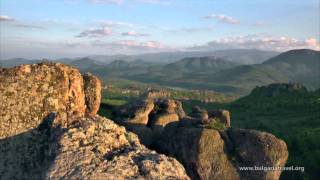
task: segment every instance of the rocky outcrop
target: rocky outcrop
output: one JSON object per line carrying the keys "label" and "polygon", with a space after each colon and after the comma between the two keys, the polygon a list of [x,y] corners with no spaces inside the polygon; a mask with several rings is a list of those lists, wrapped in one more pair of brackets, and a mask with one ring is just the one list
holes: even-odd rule
{"label": "rocky outcrop", "polygon": [[158,99],[167,98],[171,97],[171,94],[167,91],[163,90],[149,89],[147,92],[142,95],[143,98],[148,99]]}
{"label": "rocky outcrop", "polygon": [[[226,131],[233,145],[233,151],[235,156],[237,160],[237,165],[240,167],[282,167],[285,165],[288,155],[287,147],[285,142],[277,138],[273,135],[269,133],[252,130],[236,129],[232,128]],[[279,179],[280,177],[281,171],[265,171],[260,170],[256,171],[240,171],[241,174],[244,179]]]}
{"label": "rocky outcrop", "polygon": [[208,112],[208,116],[211,118],[215,118],[216,119],[226,127],[230,127],[231,125],[230,112],[226,110],[222,109],[218,109],[220,110],[213,110]]}
{"label": "rocky outcrop", "polygon": [[230,179],[235,180],[240,179],[240,175],[238,174],[237,169],[229,159],[228,152],[227,153],[224,141],[217,130],[211,129],[198,128],[182,127],[174,127],[166,127],[156,147],[159,151],[172,156],[178,159],[183,164],[187,171],[189,175],[192,179],[215,179],[228,180]]}
{"label": "rocky outcrop", "polygon": [[149,115],[154,108],[154,104],[153,100],[147,99],[142,99],[144,100],[139,100],[134,103],[128,105],[124,107],[119,111],[118,115],[121,116],[121,120],[124,123],[131,125],[131,124],[138,125],[147,125],[149,119]]}
{"label": "rocky outcrop", "polygon": [[[0,69],[0,117],[1,121],[0,126],[0,139],[15,135],[37,127],[50,112],[57,112],[57,119],[54,124],[67,127],[75,117],[82,117],[85,115],[86,109],[85,97],[89,98],[93,96],[88,94],[86,95],[84,89],[93,89],[97,88],[97,84],[87,82],[85,87],[83,78],[77,69],[57,63],[40,63],[42,64],[24,65],[8,69]],[[100,97],[96,95],[96,100],[91,102],[95,104],[94,110],[93,112],[91,103],[87,106],[91,109],[86,110],[92,115],[96,114],[96,110],[100,103]]]}
{"label": "rocky outcrop", "polygon": [[178,121],[185,116],[185,112],[183,111],[181,102],[170,99],[159,99],[154,101],[155,108],[153,110],[149,115],[148,126],[152,128],[154,128],[158,126],[164,127],[167,124],[171,122]]}
{"label": "rocky outcrop", "polygon": [[301,84],[299,83],[274,83],[266,86],[257,87],[253,89],[250,95],[252,96],[256,96],[273,97],[278,96],[283,94],[294,93],[306,93],[308,89]]}
{"label": "rocky outcrop", "polygon": [[119,120],[130,130],[137,133],[142,142],[149,147],[167,155],[177,158],[184,166],[189,176],[193,179],[218,179],[223,179],[227,180],[232,179],[255,179],[274,180],[279,179],[281,171],[242,171],[239,167],[253,167],[257,166],[272,167],[279,167],[284,166],[288,157],[288,153],[286,145],[283,141],[268,133],[250,130],[246,130],[230,128],[230,112],[224,109],[212,110],[208,111],[199,107],[193,107],[191,113],[185,115],[180,102],[175,100],[163,98],[151,98],[143,100],[150,105],[144,104],[137,109],[131,109],[132,119],[135,119],[137,112],[144,112],[139,118],[143,119],[142,123],[137,124],[134,126],[122,122],[134,122],[130,120],[125,121],[121,121],[121,115],[118,115]]}
{"label": "rocky outcrop", "polygon": [[189,176],[193,179],[254,179],[258,180],[262,179],[269,180],[275,180],[280,178],[281,171],[250,171],[240,170],[240,167],[283,167],[288,157],[287,145],[283,141],[268,133],[251,130],[247,130],[230,128],[224,131],[219,131],[214,129],[202,128],[198,128],[190,126],[186,126],[181,122],[174,122],[167,126],[158,140],[157,143],[154,143],[154,148],[161,152],[174,157],[178,159],[185,167]]}
{"label": "rocky outcrop", "polygon": [[181,179],[189,179],[182,165],[175,159],[158,154],[154,151],[152,151],[140,144],[138,137],[134,134],[126,131],[124,127],[120,127],[110,120],[104,118],[98,117],[81,119],[78,124],[71,127],[62,134],[58,142],[59,148],[53,162],[53,164],[49,169],[46,177],[49,179],[84,179],[145,179],[154,179],[161,178],[166,179],[170,178]]}
{"label": "rocky outcrop", "polygon": [[98,111],[100,106],[101,96],[101,83],[99,79],[91,74],[92,73],[87,73],[83,75],[84,83],[85,101],[87,106],[86,110],[86,114],[90,116],[92,116],[96,115]]}
{"label": "rocky outcrop", "polygon": [[120,127],[109,120],[96,115],[100,102],[100,82],[97,78],[90,74],[82,76],[77,69],[57,63],[42,63],[33,65],[24,65],[9,69],[0,69],[0,76],[0,123],[0,179],[121,179],[189,179],[182,165],[174,159],[157,153],[148,149],[142,145],[135,134],[127,132],[124,127]]}
{"label": "rocky outcrop", "polygon": [[164,127],[169,123],[177,121],[182,118],[186,116],[180,101],[164,98],[163,99],[163,94],[167,94],[162,92],[160,93],[152,91],[150,93],[146,93],[142,98],[134,102],[129,104],[122,107],[117,111],[115,119],[117,123],[125,126],[129,130],[137,134],[139,137],[142,143],[148,146],[160,135]]}

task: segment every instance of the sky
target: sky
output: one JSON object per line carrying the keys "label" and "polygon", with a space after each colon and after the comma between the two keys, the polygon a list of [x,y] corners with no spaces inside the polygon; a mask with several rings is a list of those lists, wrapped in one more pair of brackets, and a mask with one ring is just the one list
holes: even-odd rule
{"label": "sky", "polygon": [[286,51],[291,49],[306,48],[319,50],[320,5],[318,0],[175,0],[0,0],[0,59],[20,57],[27,58],[50,58],[77,57],[95,55],[134,54],[179,51],[207,51],[225,49],[256,49],[278,51]]}

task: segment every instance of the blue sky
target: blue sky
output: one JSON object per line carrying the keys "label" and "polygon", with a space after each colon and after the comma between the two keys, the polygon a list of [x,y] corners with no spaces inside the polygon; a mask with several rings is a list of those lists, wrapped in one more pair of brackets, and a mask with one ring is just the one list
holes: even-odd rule
{"label": "blue sky", "polygon": [[91,55],[132,54],[168,51],[192,51],[243,48],[255,48],[265,50],[285,51],[290,49],[303,48],[319,49],[319,0],[313,0],[190,0],[0,0],[0,58],[24,57],[29,58],[49,58],[72,57]]}

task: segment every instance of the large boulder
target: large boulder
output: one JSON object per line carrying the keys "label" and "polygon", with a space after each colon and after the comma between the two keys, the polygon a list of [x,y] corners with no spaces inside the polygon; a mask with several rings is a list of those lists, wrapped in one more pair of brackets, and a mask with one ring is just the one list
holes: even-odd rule
{"label": "large boulder", "polygon": [[205,119],[208,119],[209,118],[208,113],[206,110],[202,109],[198,106],[194,106],[193,108],[192,106],[192,110],[190,114],[188,115],[195,118]]}
{"label": "large boulder", "polygon": [[[277,138],[273,135],[269,133],[254,130],[250,130],[238,129],[231,128],[226,131],[230,140],[233,145],[235,156],[239,167],[250,167],[259,168],[263,167],[265,168],[276,167],[276,168],[284,166],[288,158],[288,154],[287,147],[285,142]],[[244,179],[254,179],[258,180],[262,179],[271,180],[275,180],[279,179],[281,172],[280,170],[269,170],[265,171],[260,169],[261,170],[249,171],[240,171],[241,175]]]}
{"label": "large boulder", "polygon": [[185,167],[189,176],[193,179],[210,179],[214,180],[227,179],[244,179],[267,180],[278,180],[282,171],[275,171],[271,170],[267,171],[259,170],[256,171],[252,170],[245,171],[240,168],[253,167],[283,167],[288,157],[287,145],[281,140],[269,133],[251,130],[247,130],[230,128],[220,131],[213,129],[198,127],[191,123],[187,123],[184,121],[192,121],[192,119],[184,120],[178,122],[174,122],[166,126],[161,136],[153,146],[158,151],[177,158]]}
{"label": "large boulder", "polygon": [[125,126],[128,130],[133,132],[137,134],[141,140],[146,146],[150,146],[153,142],[161,133],[164,127],[169,123],[178,121],[185,116],[185,113],[180,102],[176,100],[162,98],[162,93],[159,94],[152,91],[150,95],[150,93],[143,95],[141,99],[139,99],[133,103],[127,104],[120,108],[116,113],[116,119],[115,117],[117,123]]}
{"label": "large boulder", "polygon": [[186,169],[189,176],[193,179],[217,179],[227,180],[231,179],[233,180],[240,179],[237,169],[232,163],[229,159],[226,150],[225,144],[218,131],[211,129],[198,128],[186,127],[171,127],[177,125],[171,124],[164,130],[161,138],[158,142],[156,147],[159,151],[172,156],[176,158],[183,164]]}
{"label": "large boulder", "polygon": [[[84,89],[96,89],[98,83],[91,83],[91,79],[84,85],[83,77],[77,69],[58,63],[40,63],[42,64],[24,65],[8,69],[0,69],[0,123],[0,139],[15,135],[37,127],[50,112],[57,112],[57,119],[55,122],[56,125],[60,125],[66,127],[71,124],[74,117],[83,117],[87,110],[88,114],[95,115],[100,102],[99,89],[97,89],[95,95],[90,95],[86,95]],[[86,96],[88,100],[87,99],[88,107],[91,109],[86,110]],[[94,96],[95,100],[91,102],[92,96]]]}
{"label": "large boulder", "polygon": [[216,110],[213,110],[208,112],[208,114],[210,118],[214,118],[216,119],[226,127],[230,127],[231,126],[230,113],[228,110],[220,109]]}
{"label": "large boulder", "polygon": [[154,101],[155,107],[151,113],[150,113],[148,122],[148,126],[152,128],[155,127],[161,126],[162,127],[167,126],[165,125],[171,122],[178,121],[179,121],[179,119],[184,117],[185,116],[185,112],[183,111],[181,102],[175,100],[169,99],[159,99]]}
{"label": "large boulder", "polygon": [[151,113],[154,108],[154,104],[153,100],[147,99],[142,99],[130,104],[126,105],[120,109],[117,115],[116,119],[121,123],[123,123],[129,125],[137,125],[146,126],[148,123],[149,118],[149,114]]}

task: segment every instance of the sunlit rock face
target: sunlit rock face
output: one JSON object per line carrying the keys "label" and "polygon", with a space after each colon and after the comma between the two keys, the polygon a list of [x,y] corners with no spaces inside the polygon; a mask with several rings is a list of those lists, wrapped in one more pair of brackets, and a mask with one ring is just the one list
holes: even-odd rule
{"label": "sunlit rock face", "polygon": [[90,74],[81,75],[77,69],[58,63],[42,63],[31,65],[23,65],[8,69],[0,69],[0,175],[0,179],[137,179],[156,179],[160,178],[169,179],[189,179],[183,166],[176,160],[148,149],[142,145],[136,135],[127,131],[122,127],[109,120],[96,115],[99,108],[101,96],[101,84],[98,78]]}

